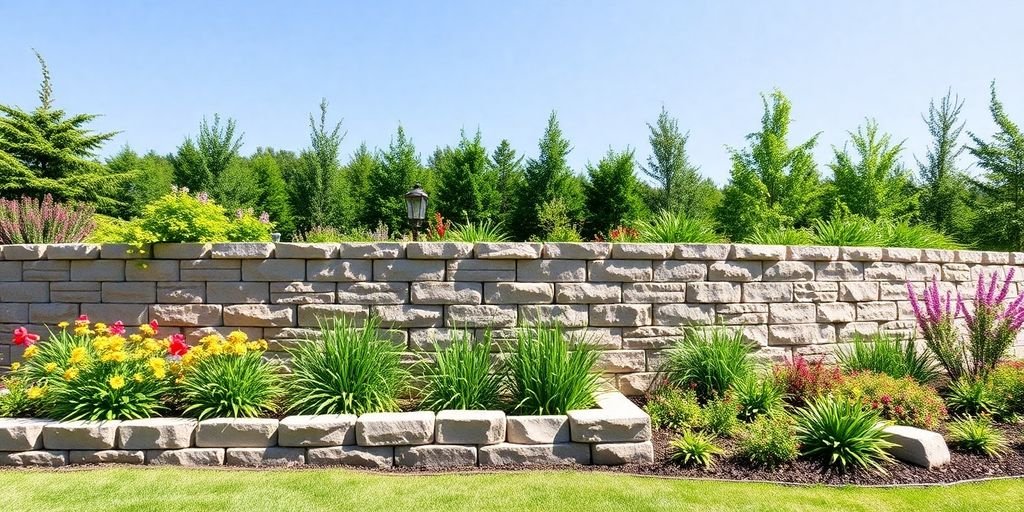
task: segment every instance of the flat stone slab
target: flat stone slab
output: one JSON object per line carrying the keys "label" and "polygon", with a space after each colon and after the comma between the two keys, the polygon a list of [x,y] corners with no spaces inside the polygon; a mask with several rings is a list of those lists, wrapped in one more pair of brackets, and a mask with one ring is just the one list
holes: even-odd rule
{"label": "flat stone slab", "polygon": [[42,436],[44,426],[52,422],[52,420],[24,418],[0,418],[0,452],[10,452],[38,450],[44,445]]}
{"label": "flat stone slab", "polygon": [[357,416],[348,414],[340,415],[311,415],[289,416],[281,420],[278,429],[278,445],[288,447],[316,447],[350,445],[355,445],[355,427]]}
{"label": "flat stone slab", "polygon": [[152,465],[198,466],[216,466],[223,465],[225,460],[225,449],[221,448],[184,448],[186,449],[168,450],[160,450],[146,451],[146,463]]}
{"label": "flat stone slab", "polygon": [[506,435],[506,417],[504,411],[445,410],[437,413],[435,422],[436,426],[436,443],[447,445],[489,445],[504,442]]}
{"label": "flat stone slab", "polygon": [[284,467],[305,464],[305,450],[301,448],[277,447],[267,447],[265,448],[228,448],[226,452],[225,465],[242,466],[263,466]]}
{"label": "flat stone slab", "polygon": [[435,416],[433,412],[421,411],[419,412],[387,413],[370,413],[360,416],[356,422],[356,441],[359,446],[422,445],[432,443],[434,438],[435,424]]}
{"label": "flat stone slab", "polygon": [[130,420],[122,421],[118,428],[117,435],[117,446],[122,449],[129,450],[177,449],[192,447],[195,431],[198,424],[198,420],[185,418],[150,418],[148,419]]}
{"label": "flat stone slab", "polygon": [[399,446],[395,448],[395,465],[409,467],[440,467],[473,466],[477,465],[477,447],[470,445],[449,445],[432,444],[417,446]]}
{"label": "flat stone slab", "polygon": [[507,416],[506,421],[506,430],[508,443],[525,444],[556,444],[567,443],[571,440],[568,416],[564,415],[543,415],[539,416]]}
{"label": "flat stone slab", "polygon": [[650,417],[641,409],[618,391],[595,394],[595,400],[600,409],[575,410],[568,413],[570,426],[571,438],[573,442],[600,443],[642,442],[651,440]]}
{"label": "flat stone slab", "polygon": [[130,464],[145,464],[145,452],[141,450],[109,450],[89,451],[71,450],[69,453],[69,464],[100,464],[107,463]]}
{"label": "flat stone slab", "polygon": [[213,418],[198,422],[195,434],[196,447],[232,448],[239,447],[266,447],[276,445],[279,421],[275,419],[257,418]]}
{"label": "flat stone slab", "polygon": [[592,445],[592,463],[598,465],[614,465],[633,464],[654,463],[654,451],[652,442],[647,441],[639,443],[601,443]]}
{"label": "flat stone slab", "polygon": [[32,450],[34,451],[10,452],[0,452],[0,466],[32,466],[55,467],[64,466],[67,462],[67,451],[52,451]]}
{"label": "flat stone slab", "polygon": [[338,446],[334,447],[308,448],[306,460],[309,465],[342,465],[381,468],[393,467],[395,450],[394,446],[373,446],[369,447],[355,446]]}
{"label": "flat stone slab", "polygon": [[53,422],[43,426],[43,444],[49,450],[104,450],[113,449],[116,444],[116,433],[121,421],[69,421],[65,422]]}
{"label": "flat stone slab", "polygon": [[506,443],[479,447],[479,466],[520,465],[550,465],[573,464],[588,465],[591,461],[591,454],[590,445],[578,443],[537,444],[529,445]]}
{"label": "flat stone slab", "polygon": [[939,433],[909,426],[893,425],[885,428],[885,433],[889,435],[888,440],[897,445],[887,450],[897,459],[930,469],[937,468],[950,462],[950,453],[944,438]]}

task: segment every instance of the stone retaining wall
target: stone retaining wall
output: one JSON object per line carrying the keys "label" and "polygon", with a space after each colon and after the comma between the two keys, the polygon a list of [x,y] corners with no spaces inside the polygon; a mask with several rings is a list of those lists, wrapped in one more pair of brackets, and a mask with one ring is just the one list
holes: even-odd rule
{"label": "stone retaining wall", "polygon": [[620,392],[603,392],[595,397],[600,408],[570,412],[561,416],[507,416],[502,411],[459,411],[354,414],[350,415],[292,416],[281,419],[208,419],[160,418],[125,421],[83,422],[59,422],[37,419],[0,419],[0,466],[54,466],[103,463],[206,466],[211,465],[265,466],[322,465],[345,465],[383,468],[395,466],[426,467],[526,464],[589,464],[610,465],[653,462],[650,418]]}
{"label": "stone retaining wall", "polygon": [[[603,351],[598,364],[620,390],[631,395],[645,390],[670,345],[688,328],[719,323],[742,330],[769,357],[777,359],[795,354],[828,354],[856,333],[892,332],[910,335],[914,327],[904,282],[922,284],[936,276],[945,288],[971,297],[978,274],[1024,264],[1024,253],[903,249],[732,245],[728,244],[390,243],[329,244],[251,243],[215,244],[161,244],[139,251],[124,245],[36,245],[0,246],[0,368],[20,358],[20,347],[10,347],[10,331],[24,324],[35,330],[87,313],[94,321],[122,320],[127,326],[157,320],[163,328],[181,330],[194,340],[212,330],[223,332],[238,329],[270,341],[271,351],[279,356],[310,333],[320,317],[342,315],[359,319],[379,315],[396,344],[407,349],[409,362],[428,356],[435,342],[443,345],[450,327],[464,325],[480,335],[490,326],[498,342],[512,338],[512,327],[535,320],[556,320],[573,330],[585,330]],[[1024,356],[1024,343],[1014,349]]]}

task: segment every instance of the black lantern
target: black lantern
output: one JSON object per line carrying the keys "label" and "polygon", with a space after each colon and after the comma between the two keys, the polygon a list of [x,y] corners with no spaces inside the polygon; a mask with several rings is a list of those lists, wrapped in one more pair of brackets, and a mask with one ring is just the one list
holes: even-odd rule
{"label": "black lantern", "polygon": [[420,184],[416,183],[411,191],[405,194],[405,200],[407,208],[407,218],[411,225],[413,240],[418,240],[418,231],[421,224],[426,218],[428,195],[422,188]]}

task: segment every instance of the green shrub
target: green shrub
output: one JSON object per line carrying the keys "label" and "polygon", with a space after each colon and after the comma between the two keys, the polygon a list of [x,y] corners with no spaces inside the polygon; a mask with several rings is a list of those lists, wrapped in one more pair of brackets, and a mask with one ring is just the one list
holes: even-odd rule
{"label": "green shrub", "polygon": [[799,449],[793,419],[785,414],[771,414],[759,416],[742,430],[737,447],[737,453],[740,458],[755,466],[775,467],[792,462],[798,457]]}
{"label": "green shrub", "polygon": [[733,387],[733,394],[739,410],[739,417],[749,422],[758,416],[775,412],[781,410],[785,404],[783,400],[785,393],[780,384],[773,379],[767,378],[761,379],[751,376],[736,382]]}
{"label": "green shrub", "polygon": [[868,219],[855,215],[847,215],[826,221],[816,220],[813,227],[813,242],[818,245],[833,246],[880,246],[884,245],[884,239],[873,222]]}
{"label": "green shrub", "polygon": [[296,241],[302,243],[334,243],[344,241],[345,235],[335,228],[328,226],[314,226],[304,233],[300,234],[296,237]]}
{"label": "green shrub", "polygon": [[188,193],[187,188],[166,195],[145,206],[138,222],[139,227],[148,234],[148,240],[134,240],[134,242],[219,242],[227,240],[227,233],[230,223],[225,214],[224,209],[202,194],[195,196]]}
{"label": "green shrub", "polygon": [[554,198],[542,204],[538,212],[538,220],[544,237],[534,239],[539,241],[556,242],[582,242],[582,237],[572,221],[570,214],[569,207],[562,198]]}
{"label": "green shrub", "polygon": [[1024,361],[1018,360],[999,363],[989,376],[992,388],[999,401],[999,415],[1006,419],[1016,419],[1024,414]]}
{"label": "green shrub", "polygon": [[1000,399],[990,382],[986,379],[972,378],[965,376],[951,383],[946,391],[945,402],[950,413],[957,416],[995,415],[1000,409]]}
{"label": "green shrub", "polygon": [[860,372],[847,376],[836,390],[836,396],[858,403],[867,408],[876,411],[884,418],[902,425],[908,425],[926,429],[935,429],[946,416],[945,404],[936,391],[909,378],[897,379],[885,374],[869,372]]}
{"label": "green shrub", "polygon": [[884,429],[886,425],[875,410],[868,409],[853,401],[832,397],[824,397],[812,401],[807,407],[796,410],[796,438],[801,447],[802,454],[842,472],[852,468],[873,469],[884,473],[883,463],[891,462],[892,457],[887,451],[893,444],[888,441]]}
{"label": "green shrub", "polygon": [[464,242],[502,242],[509,241],[509,236],[504,230],[500,223],[492,222],[490,219],[479,222],[468,222],[464,224],[454,226],[447,234],[445,238],[449,241]]}
{"label": "green shrub", "polygon": [[520,414],[542,415],[551,414],[564,414],[571,409],[583,409],[594,405],[593,395],[597,388],[599,375],[592,371],[599,355],[593,346],[585,341],[569,342],[558,324],[548,325],[539,324],[521,329],[517,332],[517,340],[505,362],[508,375],[508,384],[513,412]]}
{"label": "green shrub", "polygon": [[922,224],[911,225],[905,222],[898,223],[884,222],[877,223],[877,228],[880,232],[880,236],[884,239],[883,245],[887,247],[918,248],[947,249],[959,249],[963,247],[946,235],[937,231],[926,225]]}
{"label": "green shrub", "polygon": [[684,466],[702,466],[706,468],[713,465],[715,456],[723,453],[722,449],[716,445],[713,437],[708,434],[691,430],[686,430],[678,437],[670,442],[670,454],[671,460]]}
{"label": "green shrub", "polygon": [[237,242],[270,242],[274,225],[270,222],[268,217],[264,214],[259,217],[255,216],[250,208],[249,210],[238,210],[235,217],[229,222],[225,234],[228,241]]}
{"label": "green shrub", "polygon": [[340,317],[320,324],[322,338],[308,340],[291,351],[293,371],[286,383],[289,409],[296,414],[362,414],[372,412],[390,412],[399,410],[398,399],[407,386],[409,372],[400,365],[400,354],[391,342],[379,337],[379,319],[369,318],[363,327],[358,327],[348,318]]}
{"label": "green shrub", "polygon": [[754,363],[752,356],[752,346],[744,338],[741,332],[719,328],[707,330],[688,330],[682,339],[670,351],[667,361],[663,364],[662,369],[669,383],[682,388],[693,387],[701,400],[708,400],[715,396],[722,396],[737,382],[753,375]]}
{"label": "green shrub", "polygon": [[722,237],[715,232],[713,221],[702,218],[691,218],[679,213],[674,213],[663,210],[648,221],[641,221],[638,227],[641,241],[653,243],[713,243],[722,241]]}
{"label": "green shrub", "polygon": [[751,234],[744,238],[743,243],[767,245],[809,245],[813,243],[812,233],[805,229],[781,228],[762,226],[758,226]]}
{"label": "green shrub", "polygon": [[939,376],[939,367],[928,351],[918,351],[912,340],[901,341],[891,336],[879,334],[869,338],[859,335],[855,336],[850,350],[838,350],[837,357],[840,367],[848,372],[868,371],[887,374],[895,378],[909,377],[920,383],[926,384],[935,381]]}
{"label": "green shrub", "polygon": [[29,398],[28,391],[30,384],[24,376],[20,375],[7,375],[0,378],[0,389],[4,389],[8,392],[0,394],[0,418],[5,417],[31,417],[37,415],[38,407],[36,401]]}
{"label": "green shrub", "polygon": [[274,411],[282,394],[282,390],[276,368],[264,360],[262,351],[248,351],[241,355],[229,354],[211,355],[200,358],[184,373],[180,395],[185,407],[184,414],[202,419],[220,417],[258,417]]}
{"label": "green shrub", "polygon": [[651,394],[644,408],[650,417],[653,427],[659,429],[669,429],[678,431],[703,426],[703,415],[695,393],[691,390],[681,390],[672,386],[662,386]]}
{"label": "green shrub", "polygon": [[723,397],[718,397],[708,401],[705,405],[702,411],[704,422],[703,428],[708,432],[717,436],[726,437],[731,437],[736,433],[740,426],[740,422],[738,418],[738,414],[740,410],[738,405],[731,395],[727,395]]}
{"label": "green shrub", "polygon": [[954,447],[966,451],[991,457],[1000,456],[1007,448],[1006,439],[1000,431],[994,427],[989,419],[985,417],[975,417],[956,420],[950,423],[948,427],[950,440]]}
{"label": "green shrub", "polygon": [[426,380],[422,402],[422,408],[435,411],[448,409],[469,410],[493,410],[501,408],[502,377],[493,367],[490,350],[491,341],[489,333],[481,343],[473,343],[471,334],[463,330],[455,330],[450,334],[452,343],[446,348],[435,345],[435,363],[426,365],[424,376]]}

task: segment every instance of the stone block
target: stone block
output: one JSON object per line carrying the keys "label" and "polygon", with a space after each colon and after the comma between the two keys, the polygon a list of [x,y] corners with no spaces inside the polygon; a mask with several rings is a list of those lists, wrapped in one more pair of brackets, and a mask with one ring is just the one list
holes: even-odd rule
{"label": "stone block", "polygon": [[603,350],[598,353],[598,357],[594,365],[594,371],[600,372],[604,374],[614,374],[629,373],[646,370],[646,364],[645,352],[641,350]]}
{"label": "stone block", "polygon": [[179,270],[180,266],[178,261],[174,260],[143,260],[126,263],[125,268],[125,280],[130,281],[176,281],[180,279]]}
{"label": "stone block", "polygon": [[446,306],[446,327],[472,327],[476,328],[485,327],[497,328],[504,327],[514,327],[517,323],[517,308],[513,305],[464,305],[458,304]]}
{"label": "stone block", "polygon": [[200,304],[206,301],[206,283],[182,282],[161,282],[157,284],[157,302],[164,304]]}
{"label": "stone block", "polygon": [[446,260],[472,257],[474,247],[474,243],[458,242],[414,242],[406,245],[406,257],[410,259],[441,259]]}
{"label": "stone block", "polygon": [[759,261],[722,261],[709,264],[708,271],[708,281],[714,281],[744,282],[761,280],[762,274],[762,263]]}
{"label": "stone block", "polygon": [[86,302],[93,303],[101,302],[102,298],[101,289],[101,284],[106,284],[95,282],[77,282],[66,281],[62,282],[50,282],[50,301],[60,303],[71,303],[75,302],[80,303]]}
{"label": "stone block", "polygon": [[230,448],[226,449],[225,465],[236,466],[285,467],[303,465],[306,459],[305,454],[306,450],[302,448],[293,448],[274,446],[272,447],[250,448]]}
{"label": "stone block", "polygon": [[206,299],[208,303],[231,304],[265,304],[270,301],[269,286],[267,282],[228,282],[210,282],[206,284]]}
{"label": "stone block", "polygon": [[912,263],[906,265],[906,280],[911,281],[931,281],[933,278],[940,279],[942,275],[942,265],[935,263]]}
{"label": "stone block", "polygon": [[365,282],[363,283],[337,283],[337,303],[342,304],[403,304],[409,302],[410,292],[409,283],[397,283]]}
{"label": "stone block", "polygon": [[405,244],[400,242],[346,242],[339,245],[339,257],[343,258],[366,259],[390,259],[403,258],[405,255]]}
{"label": "stone block", "polygon": [[156,282],[102,282],[102,302],[111,303],[153,303],[156,299]]}
{"label": "stone block", "polygon": [[373,263],[374,281],[442,281],[445,277],[445,262],[438,260],[375,260]]}
{"label": "stone block", "polygon": [[856,309],[854,304],[842,302],[835,302],[831,303],[823,303],[817,304],[817,310],[816,321],[824,323],[840,323],[853,322],[856,318]]}
{"label": "stone block", "polygon": [[517,280],[521,282],[581,282],[586,281],[586,261],[582,260],[550,259],[543,260],[528,260],[517,262]]}
{"label": "stone block", "polygon": [[783,245],[738,244],[733,244],[730,254],[730,258],[738,260],[784,260],[787,253],[787,247]]}
{"label": "stone block", "polygon": [[485,445],[496,444],[504,441],[506,437],[506,414],[501,411],[445,410],[437,413],[435,421],[435,443],[442,445],[448,444],[455,445]]}
{"label": "stone block", "polygon": [[48,467],[59,467],[67,464],[68,453],[65,451],[53,451],[31,450],[33,451],[11,452],[0,452],[0,466],[25,466]]}
{"label": "stone block", "polygon": [[0,302],[8,303],[17,302],[49,302],[49,284],[46,282],[0,282]]}
{"label": "stone block", "polygon": [[146,451],[146,464],[151,465],[194,466],[219,466],[224,464],[225,458],[225,448],[183,448],[185,449],[163,450],[156,450]]}
{"label": "stone block", "polygon": [[827,261],[839,259],[839,247],[829,246],[789,246],[787,249],[787,259],[799,261]]}
{"label": "stone block", "polygon": [[52,326],[63,321],[70,321],[79,316],[79,304],[51,303],[34,303],[29,305],[29,322],[36,324],[44,324]]}
{"label": "stone block", "polygon": [[287,416],[280,421],[278,432],[278,442],[279,446],[300,447],[316,447],[350,445],[355,445],[355,424],[357,419],[356,415],[348,414],[333,415],[335,414],[323,415]]}
{"label": "stone block", "polygon": [[766,303],[781,302],[791,302],[793,299],[793,283],[787,282],[749,282],[742,284],[742,297],[744,302]]}
{"label": "stone block", "polygon": [[52,420],[27,418],[0,418],[0,452],[13,452],[37,450],[43,448],[43,430],[46,425],[50,424]]}
{"label": "stone block", "polygon": [[687,302],[704,303],[730,303],[741,302],[741,285],[738,283],[726,282],[696,282],[687,284]]}
{"label": "stone block", "polygon": [[225,326],[272,327],[281,327],[294,326],[296,322],[296,311],[294,306],[286,305],[245,304],[223,306],[223,322]]}
{"label": "stone block", "polygon": [[817,322],[817,308],[815,304],[811,303],[777,303],[769,305],[769,319],[770,323],[789,324],[812,323]]}
{"label": "stone block", "polygon": [[710,325],[715,323],[715,306],[710,304],[677,304],[657,304],[653,306],[654,316],[654,325],[666,325],[670,326],[685,325]]}
{"label": "stone block", "polygon": [[600,443],[592,445],[592,463],[596,465],[650,464],[654,462],[654,451],[652,442],[647,441],[638,443]]}
{"label": "stone block", "polygon": [[503,283],[483,283],[483,298],[485,303],[492,304],[543,304],[553,302],[555,285],[551,283],[528,283],[507,282]]}
{"label": "stone block", "polygon": [[306,260],[306,281],[349,282],[370,281],[372,273],[372,262],[367,260],[333,260]]}
{"label": "stone block", "polygon": [[183,260],[210,258],[211,244],[207,243],[158,243],[152,245],[152,250],[154,258],[159,259]]}
{"label": "stone block", "polygon": [[876,282],[843,282],[839,284],[839,300],[846,302],[874,301],[879,299],[879,284]]}
{"label": "stone block", "polygon": [[622,302],[631,303],[649,303],[656,304],[685,302],[687,286],[685,282],[654,282],[652,283],[624,283],[621,285],[622,289]]}
{"label": "stone block", "polygon": [[708,277],[708,265],[704,263],[688,261],[653,261],[653,281],[660,281],[679,282],[702,281]]}
{"label": "stone block", "polygon": [[549,242],[544,244],[543,251],[543,257],[550,259],[580,259],[587,260],[606,259],[611,256],[612,243],[557,243]]}
{"label": "stone block", "polygon": [[850,261],[877,261],[882,259],[882,249],[877,247],[840,247],[840,259]]}
{"label": "stone block", "polygon": [[113,449],[116,444],[116,434],[120,421],[68,421],[64,422],[52,422],[43,426],[43,444],[47,450],[100,450]]}
{"label": "stone block", "polygon": [[561,444],[570,442],[570,430],[568,416],[564,415],[539,415],[535,416],[506,416],[506,435],[508,443],[530,445]]}
{"label": "stone block", "polygon": [[[747,303],[738,303],[736,304],[719,304],[714,306],[716,317],[719,322],[725,325],[740,325],[763,324],[768,323],[769,313],[769,304]],[[712,322],[704,322],[703,325],[708,325]]]}
{"label": "stone block", "polygon": [[212,244],[210,255],[215,259],[262,259],[271,258],[274,254],[275,244],[262,242],[232,242],[228,243],[216,243]]}
{"label": "stone block", "polygon": [[438,282],[414,282],[410,284],[410,299],[413,304],[464,304],[473,305],[482,303],[482,283],[476,283],[445,281]]}
{"label": "stone block", "polygon": [[731,248],[730,244],[676,244],[675,258],[681,260],[704,260],[708,261],[725,260],[729,255]]}
{"label": "stone block", "polygon": [[[945,263],[955,261],[955,251],[951,250],[935,249],[923,249],[921,260],[922,262]],[[1011,254],[1011,263],[1015,264],[1019,264],[1023,261],[1014,261]]]}
{"label": "stone block", "polygon": [[898,311],[896,302],[863,302],[857,304],[857,322],[872,321],[889,321],[898,319]]}
{"label": "stone block", "polygon": [[475,466],[477,462],[477,447],[470,445],[442,444],[410,446],[401,446],[395,447],[394,460],[396,466],[405,467],[448,467]]}
{"label": "stone block", "polygon": [[856,336],[873,336],[879,332],[879,325],[875,322],[850,322],[850,323],[839,325],[837,334],[839,341],[844,342],[852,341]]}
{"label": "stone block", "polygon": [[18,260],[26,260],[30,261],[35,260],[43,260],[47,246],[44,244],[13,244],[3,246],[3,255],[4,259],[9,261]]}
{"label": "stone block", "polygon": [[653,269],[652,262],[648,260],[597,260],[588,262],[588,270],[589,280],[593,282],[632,282],[651,281],[653,277]]}
{"label": "stone block", "polygon": [[336,302],[336,291],[337,287],[336,283],[319,282],[291,281],[293,282],[276,282],[268,283],[270,291],[269,297],[271,304],[331,304]]}
{"label": "stone block", "polygon": [[519,307],[519,321],[521,325],[556,324],[565,327],[586,327],[589,323],[589,308],[585,305],[565,304],[557,305],[524,305]]}
{"label": "stone block", "polygon": [[652,321],[651,315],[652,306],[648,304],[595,304],[590,306],[589,324],[593,326],[602,327],[633,326],[650,325]]}
{"label": "stone block", "polygon": [[362,325],[369,316],[369,310],[367,306],[351,304],[310,304],[297,306],[297,322],[299,327],[319,327],[321,323],[329,323],[337,318],[345,318],[356,325]]}
{"label": "stone block", "polygon": [[418,305],[375,305],[371,307],[373,314],[380,318],[382,327],[388,328],[409,327],[441,327],[443,314],[442,306]]}
{"label": "stone block", "polygon": [[195,431],[195,443],[197,447],[233,448],[238,447],[265,447],[277,445],[278,420],[270,418],[211,418],[199,422]]}
{"label": "stone block", "polygon": [[66,281],[70,279],[70,262],[57,260],[41,260],[37,261],[26,261],[22,263],[23,270],[22,274],[24,281]]}
{"label": "stone block", "polygon": [[815,275],[817,281],[851,281],[864,280],[863,263],[846,261],[832,261],[830,262],[819,262],[815,263]]}
{"label": "stone block", "polygon": [[921,249],[899,248],[882,248],[882,261],[901,262],[916,262],[921,260],[922,253]]}
{"label": "stone block", "polygon": [[145,463],[145,453],[140,450],[113,450],[84,451],[82,450],[71,450],[69,453],[69,464],[133,464],[140,465]]}
{"label": "stone block", "polygon": [[395,450],[394,446],[376,446],[372,447],[352,446],[336,446],[328,447],[308,448],[306,456],[306,463],[312,465],[339,465],[378,468],[393,467]]}
{"label": "stone block", "polygon": [[949,463],[951,458],[949,450],[943,438],[939,433],[908,426],[893,425],[885,428],[885,432],[888,436],[888,440],[896,445],[888,450],[897,459],[930,469],[934,469]]}
{"label": "stone block", "polygon": [[526,465],[569,465],[573,464],[586,465],[591,463],[590,445],[581,443],[531,444],[522,444],[503,443],[495,445],[480,447],[478,456],[479,466]]}
{"label": "stone block", "polygon": [[628,374],[620,375],[617,380],[617,389],[622,393],[628,396],[636,396],[645,394],[652,389],[655,380],[659,375],[655,372],[640,372]]}
{"label": "stone block", "polygon": [[23,324],[29,322],[29,304],[5,303],[0,302],[0,323],[10,323]]}
{"label": "stone block", "polygon": [[22,271],[23,265],[21,262],[13,261],[0,261],[0,281],[7,282],[13,282],[22,281]]}
{"label": "stone block", "polygon": [[422,445],[432,443],[434,439],[435,427],[435,413],[427,411],[390,413],[367,413],[359,417],[356,422],[356,441],[359,446]]}
{"label": "stone block", "polygon": [[277,243],[275,246],[275,257],[285,259],[332,259],[338,257],[339,247],[338,243]]}
{"label": "stone block", "polygon": [[652,260],[673,258],[675,250],[675,245],[666,243],[616,243],[612,245],[612,252],[611,257],[617,259],[648,259]]}
{"label": "stone block", "polygon": [[523,242],[481,242],[475,244],[475,252],[476,258],[483,259],[512,259],[516,260],[535,259],[540,258],[543,244],[539,243]]}
{"label": "stone block", "polygon": [[125,278],[125,269],[126,265],[124,261],[116,260],[74,260],[70,262],[70,279],[73,281],[123,281]]}
{"label": "stone block", "polygon": [[769,326],[769,339],[768,341],[770,345],[802,345],[835,343],[836,337],[836,332],[834,327],[829,324],[824,324],[813,323],[809,324],[787,324],[773,325]]}
{"label": "stone block", "polygon": [[595,409],[572,411],[568,412],[570,427],[571,439],[575,442],[591,443],[614,442],[641,442],[650,440],[651,436],[650,418],[637,407],[635,411]]}
{"label": "stone block", "polygon": [[242,262],[242,280],[247,281],[289,281],[304,280],[306,273],[306,264],[305,260],[299,259],[274,259],[272,260],[246,260]]}
{"label": "stone block", "polygon": [[128,420],[122,421],[117,430],[117,447],[123,450],[156,450],[188,448],[193,444],[194,433],[198,423],[196,420],[184,418],[147,418],[149,419]]}
{"label": "stone block", "polygon": [[765,265],[762,277],[762,281],[787,281],[791,282],[800,281],[814,281],[814,267],[813,263],[801,261],[779,261]]}
{"label": "stone block", "polygon": [[616,303],[620,302],[622,298],[621,291],[623,287],[619,284],[595,283],[560,283],[556,285],[556,294],[555,298],[557,302],[568,304],[583,304]]}
{"label": "stone block", "polygon": [[864,280],[869,281],[897,281],[901,282],[906,281],[907,277],[905,264],[892,262],[875,262],[864,265]]}
{"label": "stone block", "polygon": [[516,281],[516,260],[489,260],[469,259],[449,260],[446,265],[446,280],[453,281],[496,282]]}
{"label": "stone block", "polygon": [[95,321],[105,321],[109,324],[120,319],[126,325],[141,325],[149,322],[149,316],[148,312],[150,307],[144,304],[121,304],[103,303],[101,304],[81,304],[80,313],[86,315]]}
{"label": "stone block", "polygon": [[161,326],[200,327],[217,326],[221,325],[222,306],[218,305],[196,304],[161,304],[149,306],[149,315],[152,320],[156,320]]}
{"label": "stone block", "polygon": [[72,243],[48,244],[45,251],[46,259],[52,260],[98,259],[100,255],[100,245],[96,244]]}

